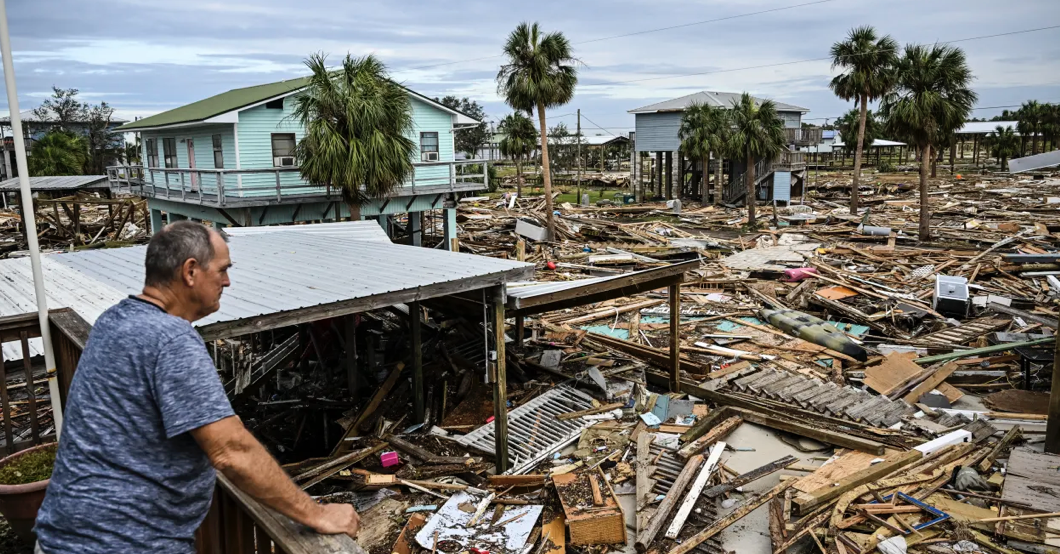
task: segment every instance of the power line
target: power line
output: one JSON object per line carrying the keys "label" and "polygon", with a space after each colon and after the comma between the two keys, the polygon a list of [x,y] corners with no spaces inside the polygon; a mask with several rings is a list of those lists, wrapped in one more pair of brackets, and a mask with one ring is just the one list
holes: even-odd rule
{"label": "power line", "polygon": [[[740,71],[784,66],[819,61],[829,61],[833,59],[830,55],[826,57],[798,60],[793,61],[723,69],[684,74],[651,77],[621,81],[615,81],[586,84],[581,86],[603,86],[679,78]],[[949,44],[1007,36],[1056,29],[1060,28],[1060,24],[1051,26],[978,36],[939,42],[934,44]]]}
{"label": "power line", "polygon": [[[836,1],[834,0],[816,0],[816,1],[782,7],[769,9],[712,19],[665,27],[632,32],[623,34],[608,36],[572,43],[576,45],[585,44],[658,32],[741,18],[793,9],[817,4],[821,4]],[[406,71],[427,69],[477,61],[480,61],[503,57],[503,54],[489,56],[415,67],[404,70]]]}
{"label": "power line", "polygon": [[619,136],[600,126],[590,119],[583,114],[580,116],[597,128],[617,138]]}

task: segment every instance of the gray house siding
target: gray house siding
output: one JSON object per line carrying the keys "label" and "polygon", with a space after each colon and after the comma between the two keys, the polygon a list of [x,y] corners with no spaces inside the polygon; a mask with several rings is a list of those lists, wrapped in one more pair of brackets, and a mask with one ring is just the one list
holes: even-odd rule
{"label": "gray house siding", "polygon": [[636,152],[669,151],[679,150],[680,146],[679,131],[682,112],[664,112],[658,113],[635,114],[636,140]]}

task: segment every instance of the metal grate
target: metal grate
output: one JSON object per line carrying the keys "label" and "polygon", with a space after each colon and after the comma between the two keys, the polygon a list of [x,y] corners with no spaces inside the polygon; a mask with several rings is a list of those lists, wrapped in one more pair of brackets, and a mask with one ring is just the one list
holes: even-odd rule
{"label": "metal grate", "polygon": [[[569,386],[562,385],[543,393],[527,403],[512,410],[508,415],[509,438],[508,442],[510,475],[525,473],[541,460],[578,439],[583,430],[594,422],[580,418],[565,420],[556,419],[560,414],[593,408],[592,397]],[[495,451],[494,424],[489,423],[456,440],[462,444],[486,451]]]}

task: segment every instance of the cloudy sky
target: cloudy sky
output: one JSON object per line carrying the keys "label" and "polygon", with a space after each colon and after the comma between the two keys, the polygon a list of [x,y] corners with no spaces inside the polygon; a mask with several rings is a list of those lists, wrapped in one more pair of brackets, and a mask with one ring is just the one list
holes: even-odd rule
{"label": "cloudy sky", "polygon": [[[829,47],[855,25],[872,25],[903,43],[953,41],[967,52],[982,107],[1017,104],[1028,99],[1060,102],[1060,2],[1056,0],[872,0],[567,0],[507,1],[455,0],[444,2],[329,0],[184,0],[172,3],[145,0],[9,0],[8,9],[21,108],[36,107],[54,86],[79,88],[84,99],[109,102],[123,118],[150,115],[233,88],[281,80],[304,74],[303,58],[318,50],[333,56],[375,54],[387,64],[394,78],[425,95],[466,95],[482,103],[493,120],[510,111],[496,95],[495,78],[505,35],[521,20],[539,21],[546,30],[563,31],[572,42],[582,63],[575,100],[548,115],[573,127],[573,112],[580,107],[587,134],[624,133],[634,124],[629,109],[700,90],[743,91],[810,108],[807,119],[833,119],[851,107],[827,90],[833,72],[826,58]],[[981,109],[975,116],[992,116],[1001,109]]]}

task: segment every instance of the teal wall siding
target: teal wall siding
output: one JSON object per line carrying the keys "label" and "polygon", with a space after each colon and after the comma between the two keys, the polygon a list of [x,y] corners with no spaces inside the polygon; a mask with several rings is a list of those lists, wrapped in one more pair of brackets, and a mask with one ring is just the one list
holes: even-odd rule
{"label": "teal wall siding", "polygon": [[[420,140],[420,133],[425,132],[437,132],[439,143],[439,161],[453,162],[455,158],[454,136],[452,126],[452,115],[415,98],[411,98],[414,122],[412,132],[410,137],[417,147],[413,162],[419,162],[422,158],[419,150]],[[418,186],[435,185],[444,185],[450,182],[449,166],[442,165],[435,167],[416,167],[414,177],[414,185]]]}
{"label": "teal wall siding", "polygon": [[[163,138],[174,138],[175,142],[178,168],[190,168],[189,161],[187,139],[192,139],[196,168],[211,169],[215,168],[214,161],[212,136],[219,134],[222,139],[222,155],[224,168],[235,168],[236,162],[233,126],[229,124],[207,124],[209,125],[192,126],[161,131],[150,131],[141,133],[143,149],[142,158],[147,164],[147,139],[154,139],[158,157],[158,167],[165,168]],[[203,173],[200,182],[203,192],[212,194],[217,192],[218,176]],[[170,187],[175,191],[180,190],[180,176],[171,174],[169,178]],[[157,184],[162,185],[167,177],[161,172],[151,172]],[[235,186],[234,177],[228,176],[224,184],[226,191]],[[185,176],[185,190],[192,190],[190,176]]]}
{"label": "teal wall siding", "polygon": [[[295,101],[293,96],[284,98],[283,109],[271,109],[261,105],[239,112],[239,123],[238,127],[241,169],[268,169],[274,167],[272,152],[271,135],[275,133],[294,133],[297,142],[304,137],[303,129],[293,115]],[[276,177],[274,173],[266,173],[258,175],[242,175],[241,196],[251,197],[264,196],[275,196]],[[302,186],[307,186],[296,171],[281,174],[281,183],[284,188]],[[307,188],[293,189],[291,192],[301,194],[323,192],[322,188]]]}
{"label": "teal wall siding", "polygon": [[[283,110],[267,108],[263,105],[239,112],[239,140],[241,169],[273,168],[271,137],[272,133],[293,133],[299,142],[304,136],[303,128],[292,115],[294,96],[285,98]],[[420,132],[437,132],[439,140],[439,161],[454,161],[454,142],[451,114],[414,98],[410,98],[413,111],[413,127],[408,137],[418,146],[413,161],[418,163],[421,159],[419,150]],[[258,175],[243,175],[242,180],[241,197],[275,196],[275,174]],[[449,183],[449,166],[420,167],[415,170],[415,182],[416,186],[431,185],[443,185]],[[294,172],[281,175],[283,188],[307,184]],[[324,192],[321,188],[308,187],[291,191],[295,193]]]}

